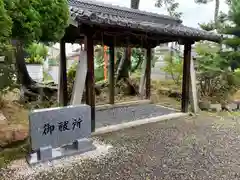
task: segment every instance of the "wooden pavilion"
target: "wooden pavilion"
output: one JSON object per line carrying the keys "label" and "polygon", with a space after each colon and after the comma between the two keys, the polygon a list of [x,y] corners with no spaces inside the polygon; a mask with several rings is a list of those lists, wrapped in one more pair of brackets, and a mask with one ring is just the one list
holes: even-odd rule
{"label": "wooden pavilion", "polygon": [[207,40],[215,42],[220,42],[221,38],[219,35],[205,31],[184,26],[181,20],[166,16],[123,7],[115,6],[110,5],[94,1],[86,0],[68,0],[71,20],[68,28],[66,28],[65,35],[60,43],[60,80],[59,84],[60,88],[60,103],[63,105],[67,105],[67,85],[66,64],[65,43],[77,43],[84,42],[85,44],[84,48],[87,52],[87,66],[86,91],[86,103],[91,106],[92,126],[93,132],[95,128],[95,115],[94,64],[94,45],[99,44],[103,44],[109,46],[110,56],[109,76],[110,76],[109,88],[110,98],[109,97],[110,104],[114,104],[114,47],[138,47],[145,48],[147,52],[147,60],[145,72],[146,78],[146,83],[145,98],[150,99],[151,73],[151,49],[162,43],[173,42],[177,42],[184,45],[184,57],[182,89],[182,102],[181,107],[183,113],[188,111],[189,98],[190,76],[191,46],[194,42],[202,40]]}

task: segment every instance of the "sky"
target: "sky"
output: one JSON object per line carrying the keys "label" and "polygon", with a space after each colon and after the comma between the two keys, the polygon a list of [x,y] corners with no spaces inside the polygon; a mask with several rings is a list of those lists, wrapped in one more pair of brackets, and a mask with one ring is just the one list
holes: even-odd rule
{"label": "sky", "polygon": [[[179,7],[178,11],[183,13],[182,20],[183,20],[183,24],[188,26],[197,28],[198,27],[198,23],[208,22],[213,19],[214,15],[214,9],[215,5],[214,1],[206,5],[199,5],[194,2],[194,0],[177,0],[175,1],[179,3]],[[158,8],[154,7],[156,0],[140,0],[140,2],[139,9],[142,10],[156,13],[168,15],[165,9],[163,8]],[[130,7],[130,0],[99,0],[97,1],[102,1],[108,3],[121,6]],[[228,7],[224,2],[224,0],[220,0],[220,10],[227,13],[228,11]]]}
{"label": "sky", "polygon": [[[214,9],[215,5],[214,0],[206,5],[200,5],[195,3],[194,0],[176,0],[180,5],[178,11],[183,13],[182,19],[184,25],[191,27],[199,28],[198,23],[206,23],[212,20],[213,20],[214,14]],[[162,8],[158,8],[154,7],[156,0],[140,0],[140,2],[139,9],[142,10],[167,15],[166,9]],[[130,7],[130,0],[96,0],[98,1],[102,1],[102,2],[121,6]],[[228,12],[228,7],[224,2],[224,0],[220,0],[220,10],[226,13]],[[68,55],[72,50],[77,48],[79,46],[69,44],[65,47]],[[60,45],[56,45],[57,47]]]}

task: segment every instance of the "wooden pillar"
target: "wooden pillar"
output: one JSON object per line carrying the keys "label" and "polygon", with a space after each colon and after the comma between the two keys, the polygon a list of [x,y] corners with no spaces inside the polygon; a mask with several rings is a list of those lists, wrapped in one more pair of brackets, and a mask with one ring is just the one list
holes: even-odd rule
{"label": "wooden pillar", "polygon": [[114,47],[112,44],[109,48],[109,56],[110,54],[109,63],[109,102],[110,104],[114,104],[115,89],[114,88],[114,63],[115,65],[114,58],[115,58]]}
{"label": "wooden pillar", "polygon": [[190,77],[191,79],[190,75],[191,57],[191,43],[186,43],[184,46],[184,54],[183,71],[182,88],[182,101],[181,108],[182,112],[188,112],[188,108],[190,97],[189,99],[190,91]]}
{"label": "wooden pillar", "polygon": [[151,48],[147,48],[146,66],[145,70],[146,82],[146,88],[145,97],[146,99],[150,99],[151,91],[151,62],[152,54],[152,50]]}
{"label": "wooden pillar", "polygon": [[59,73],[59,79],[58,92],[58,96],[59,104],[62,106],[66,106],[68,101],[67,86],[67,71],[66,53],[65,44],[64,40],[61,40],[60,43],[60,56]]}
{"label": "wooden pillar", "polygon": [[86,104],[90,105],[91,107],[91,129],[93,133],[95,130],[95,88],[94,71],[94,50],[93,43],[92,34],[87,34],[89,35],[85,36],[85,43],[84,47],[87,52],[87,69],[86,86]]}
{"label": "wooden pillar", "polygon": [[197,113],[199,108],[198,107],[197,89],[196,80],[196,75],[194,63],[194,59],[195,58],[191,57],[190,70],[190,79],[191,77],[190,86],[190,99],[191,109],[193,113]]}

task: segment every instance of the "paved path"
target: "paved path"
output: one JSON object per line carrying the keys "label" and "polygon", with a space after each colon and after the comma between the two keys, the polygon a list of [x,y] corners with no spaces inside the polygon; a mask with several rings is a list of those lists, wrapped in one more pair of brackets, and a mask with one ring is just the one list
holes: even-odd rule
{"label": "paved path", "polygon": [[234,180],[240,179],[240,125],[239,120],[232,118],[225,119],[201,115],[196,118],[192,117],[184,118],[147,125],[101,136],[99,140],[112,144],[114,148],[111,154],[98,160],[87,160],[68,168],[63,169],[60,171],[54,171],[50,173],[44,172],[37,174],[31,179],[42,180],[159,180],[223,180]]}

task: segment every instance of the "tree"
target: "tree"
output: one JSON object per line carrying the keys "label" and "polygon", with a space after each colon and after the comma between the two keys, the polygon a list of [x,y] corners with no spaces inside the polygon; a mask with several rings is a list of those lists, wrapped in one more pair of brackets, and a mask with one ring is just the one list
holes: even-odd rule
{"label": "tree", "polygon": [[205,100],[216,101],[222,103],[223,107],[227,108],[224,106],[225,102],[229,100],[229,95],[234,94],[239,87],[240,83],[239,74],[229,70],[229,59],[223,56],[219,53],[220,49],[220,45],[215,43],[205,42],[198,42],[195,49],[197,54],[196,61],[197,77],[199,85],[199,89],[198,87],[200,98],[201,100]]}
{"label": "tree", "polygon": [[7,13],[7,10],[5,8],[5,4],[4,6],[3,0],[0,0],[0,28],[1,26],[0,31],[0,42],[1,48],[0,46],[0,51],[2,51],[3,45],[4,44],[9,42],[9,39],[11,34],[12,22],[10,17]]}
{"label": "tree", "polygon": [[181,83],[183,71],[183,64],[182,57],[181,57],[177,54],[173,56],[172,57],[171,53],[169,53],[164,56],[165,66],[161,69],[165,72],[171,75],[172,80],[173,80],[176,85],[180,85]]}
{"label": "tree", "polygon": [[27,71],[24,59],[24,53],[23,49],[30,43],[34,41],[50,42],[54,42],[59,41],[64,34],[65,29],[68,25],[69,11],[68,7],[67,0],[12,0],[4,0],[5,5],[8,13],[13,23],[11,31],[12,35],[12,39],[15,39],[14,44],[16,47],[16,65],[18,72],[18,77],[20,84],[28,88],[29,88],[36,83],[32,80]]}
{"label": "tree", "polygon": [[[222,33],[227,26],[228,28],[228,24],[226,24],[226,21],[228,21],[228,15],[220,10],[220,0],[194,0],[196,3],[201,4],[207,4],[211,2],[215,1],[214,19],[214,20],[207,23],[205,23],[199,24],[200,27],[205,30],[208,31],[216,30],[218,33]],[[228,6],[229,5],[231,4],[231,0],[225,0],[225,2]]]}
{"label": "tree", "polygon": [[199,25],[204,29],[209,30],[209,29],[213,30],[214,29],[218,29],[219,25],[219,17],[218,19],[219,15],[220,1],[221,0],[195,0],[196,3],[201,4],[207,4],[207,3],[215,1],[214,19],[214,22],[211,22],[207,24],[205,24]]}
{"label": "tree", "polygon": [[11,58],[12,53],[12,49],[10,45],[10,37],[11,33],[12,23],[10,16],[7,14],[7,10],[5,8],[5,4],[4,6],[3,0],[0,0],[0,45],[0,54],[1,60],[4,59],[4,63],[0,63],[0,82],[1,80],[0,87],[0,91],[1,89],[0,95],[0,97],[2,92],[3,94],[3,91],[10,87],[12,87],[13,83],[14,70],[11,65],[12,63],[12,56]]}
{"label": "tree", "polygon": [[[131,55],[132,51],[130,47],[126,47],[128,48],[124,48],[124,50],[122,54],[121,59],[118,64],[118,66],[116,74],[116,81],[120,81],[118,80],[123,79],[125,83],[129,86],[129,89],[131,89],[132,94],[136,94],[138,93],[135,89],[134,87],[129,80],[129,73],[131,69]],[[133,9],[137,9],[139,8],[139,4],[140,0],[131,0],[130,8],[131,7]],[[140,58],[139,60],[141,60]]]}
{"label": "tree", "polygon": [[[169,16],[180,19],[182,15],[182,12],[177,12],[177,10],[179,7],[179,3],[177,2],[174,1],[176,0],[157,0],[155,4],[155,7],[162,8],[160,7],[164,7],[167,11]],[[173,44],[172,42],[172,46],[173,48]]]}
{"label": "tree", "polygon": [[239,62],[240,56],[240,51],[239,53],[240,47],[240,2],[237,0],[232,0],[229,4],[230,9],[229,14],[229,19],[231,22],[231,26],[226,28],[225,29],[225,33],[231,36],[227,39],[225,39],[223,43],[227,45],[227,47],[231,47],[230,48],[228,51],[224,52],[222,52],[222,55],[229,59],[231,66],[232,70],[234,70],[240,67],[240,60]]}
{"label": "tree", "polygon": [[160,8],[163,7],[166,9],[169,15],[169,16],[177,18],[181,18],[182,14],[182,12],[176,12],[176,11],[179,7],[179,3],[175,2],[175,0],[157,0],[155,4],[155,6]]}
{"label": "tree", "polygon": [[[163,7],[166,9],[169,15],[169,16],[174,17],[180,19],[182,15],[182,12],[177,12],[177,10],[179,7],[179,3],[174,0],[157,0],[155,4],[155,6],[160,8]],[[173,59],[174,52],[173,48],[174,46],[174,42],[172,42],[171,45],[171,50],[169,58],[170,58],[168,62],[168,65],[169,63],[171,64],[172,62],[172,66],[173,66],[174,66]],[[171,68],[171,65],[168,66],[170,66]]]}

